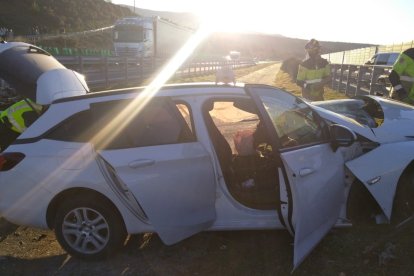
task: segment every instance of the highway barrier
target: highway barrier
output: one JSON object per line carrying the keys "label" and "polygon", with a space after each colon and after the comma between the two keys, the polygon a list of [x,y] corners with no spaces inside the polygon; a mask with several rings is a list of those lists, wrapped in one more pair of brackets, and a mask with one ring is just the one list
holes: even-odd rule
{"label": "highway barrier", "polygon": [[[151,77],[163,67],[169,61],[157,59],[104,56],[56,56],[57,60],[67,67],[84,75],[89,86],[95,90],[109,88],[116,86],[121,86],[130,82],[139,83]],[[233,69],[255,65],[254,61],[250,59],[241,59],[226,61],[215,59],[190,59],[181,65],[179,69],[175,71],[173,77],[190,77],[214,74],[217,70],[223,66],[230,65]]]}
{"label": "highway barrier", "polygon": [[388,53],[395,52],[399,53],[409,48],[414,48],[414,39],[413,41],[405,42],[389,45],[380,45],[345,51],[332,53],[321,55],[331,63],[332,71],[332,88],[340,92],[342,92],[350,96],[363,95],[367,94],[372,95],[379,94],[387,96],[389,95],[391,89],[391,85],[388,80],[388,76],[392,68],[392,65],[372,65],[367,63],[376,53]]}

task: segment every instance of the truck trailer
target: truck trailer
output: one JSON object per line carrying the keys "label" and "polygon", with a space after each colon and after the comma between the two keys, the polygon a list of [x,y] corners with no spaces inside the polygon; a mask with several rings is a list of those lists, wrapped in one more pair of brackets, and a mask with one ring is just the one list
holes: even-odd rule
{"label": "truck trailer", "polygon": [[166,58],[170,57],[174,54],[181,48],[194,32],[193,29],[179,25],[157,16],[155,17],[130,17],[117,20],[114,26],[114,51],[117,56],[121,56],[143,58]]}

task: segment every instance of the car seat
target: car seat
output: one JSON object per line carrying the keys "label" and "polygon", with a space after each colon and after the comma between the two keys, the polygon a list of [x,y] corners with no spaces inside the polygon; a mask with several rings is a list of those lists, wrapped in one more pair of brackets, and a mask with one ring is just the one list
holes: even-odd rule
{"label": "car seat", "polygon": [[213,110],[214,106],[214,102],[209,102],[206,106],[205,111],[204,118],[209,134],[211,141],[213,145],[223,173],[223,178],[224,176],[226,182],[230,184],[232,173],[232,162],[233,156],[231,148],[229,144],[226,139],[217,127],[208,111]]}

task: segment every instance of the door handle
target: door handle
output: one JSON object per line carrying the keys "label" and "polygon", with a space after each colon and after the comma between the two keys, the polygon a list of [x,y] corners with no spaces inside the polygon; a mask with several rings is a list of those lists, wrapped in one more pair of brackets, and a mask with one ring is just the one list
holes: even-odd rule
{"label": "door handle", "polygon": [[315,170],[311,168],[304,168],[299,170],[299,175],[301,176],[305,176],[313,173]]}
{"label": "door handle", "polygon": [[136,160],[129,163],[128,166],[131,168],[135,169],[144,167],[153,165],[155,162],[155,160],[145,159],[139,159],[141,160]]}

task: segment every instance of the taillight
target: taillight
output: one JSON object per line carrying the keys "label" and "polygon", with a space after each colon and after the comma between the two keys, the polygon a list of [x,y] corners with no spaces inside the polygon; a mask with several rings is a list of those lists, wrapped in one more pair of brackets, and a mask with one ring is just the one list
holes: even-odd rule
{"label": "taillight", "polygon": [[15,152],[8,152],[0,154],[0,171],[7,171],[11,169],[17,165],[20,161],[24,159],[25,155],[23,153]]}

